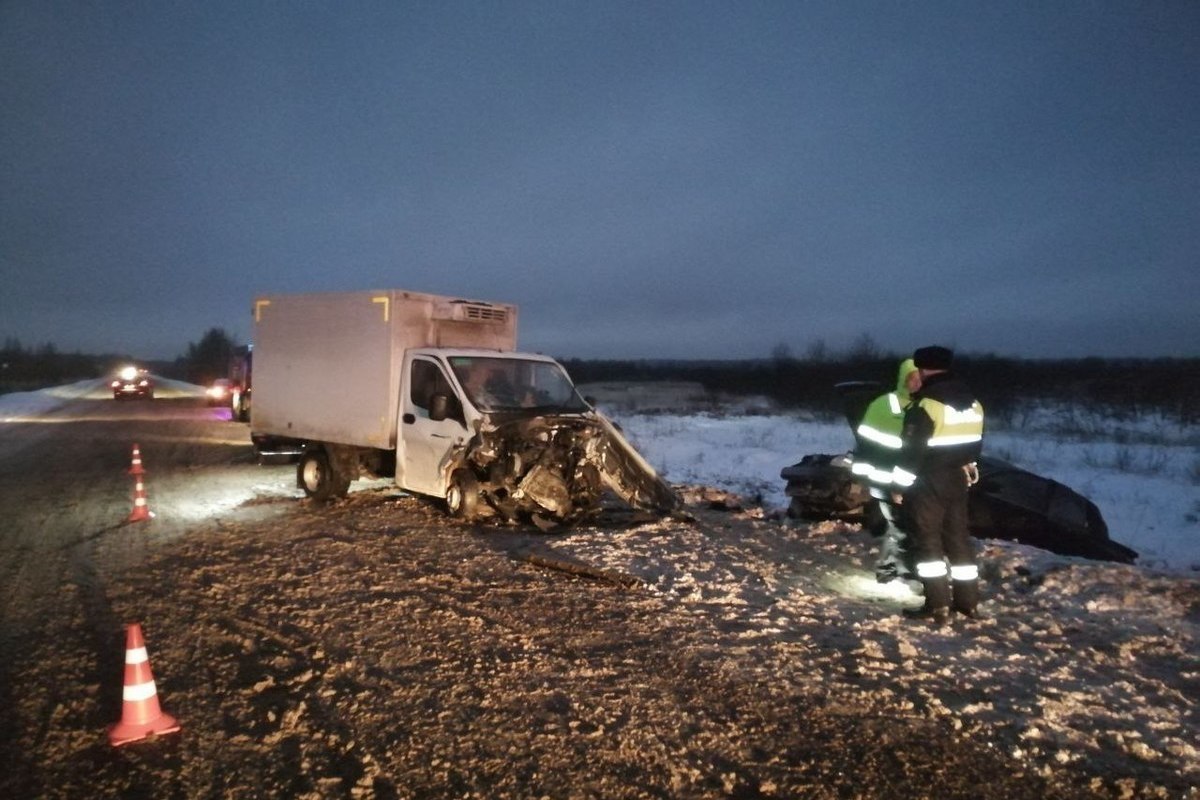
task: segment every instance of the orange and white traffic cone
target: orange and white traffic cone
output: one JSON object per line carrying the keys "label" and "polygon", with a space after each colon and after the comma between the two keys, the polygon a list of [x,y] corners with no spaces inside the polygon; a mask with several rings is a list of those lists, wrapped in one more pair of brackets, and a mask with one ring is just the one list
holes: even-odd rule
{"label": "orange and white traffic cone", "polygon": [[148,502],[142,476],[139,475],[135,477],[135,489],[134,506],[126,522],[136,522],[150,519],[155,515],[148,509]]}
{"label": "orange and white traffic cone", "polygon": [[120,721],[108,727],[108,735],[111,745],[118,746],[153,736],[179,731],[181,727],[176,719],[162,712],[158,699],[140,624],[135,623],[126,626],[127,636],[124,676],[122,716]]}
{"label": "orange and white traffic cone", "polygon": [[144,472],[141,456],[138,444],[134,443],[132,449],[132,461],[131,468],[127,471],[132,475],[142,475]]}

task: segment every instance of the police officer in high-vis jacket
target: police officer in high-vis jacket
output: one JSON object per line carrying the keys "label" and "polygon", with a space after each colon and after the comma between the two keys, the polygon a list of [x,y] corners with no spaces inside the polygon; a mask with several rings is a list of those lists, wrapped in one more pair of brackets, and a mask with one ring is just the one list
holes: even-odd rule
{"label": "police officer in high-vis jacket", "polygon": [[907,410],[901,435],[902,449],[897,477],[902,486],[902,506],[914,543],[917,576],[924,586],[925,606],[908,614],[942,624],[949,620],[951,608],[970,617],[978,616],[978,568],[969,534],[967,504],[969,486],[977,480],[976,460],[981,452],[984,422],[983,407],[972,391],[952,373],[953,351],[938,345],[917,349],[912,357],[921,377],[921,387]]}
{"label": "police officer in high-vis jacket", "polygon": [[919,372],[912,359],[907,357],[899,366],[896,389],[873,398],[855,431],[855,447],[850,470],[858,481],[866,486],[871,496],[876,502],[886,526],[882,533],[876,568],[876,579],[884,583],[911,572],[906,555],[909,548],[902,518],[895,506],[894,498],[898,497],[901,489],[897,484],[895,470],[900,458],[904,417],[912,396],[920,387]]}

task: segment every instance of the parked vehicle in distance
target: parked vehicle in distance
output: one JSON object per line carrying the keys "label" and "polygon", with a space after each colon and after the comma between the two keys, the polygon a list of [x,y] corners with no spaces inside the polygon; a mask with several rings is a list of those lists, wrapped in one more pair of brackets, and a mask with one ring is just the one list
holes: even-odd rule
{"label": "parked vehicle in distance", "polygon": [[231,407],[232,399],[236,388],[233,382],[228,379],[222,378],[214,381],[206,390],[206,402],[209,407]]}
{"label": "parked vehicle in distance", "polygon": [[139,398],[154,399],[154,380],[147,370],[132,366],[128,366],[121,369],[110,384],[115,400],[120,400],[126,398]]}

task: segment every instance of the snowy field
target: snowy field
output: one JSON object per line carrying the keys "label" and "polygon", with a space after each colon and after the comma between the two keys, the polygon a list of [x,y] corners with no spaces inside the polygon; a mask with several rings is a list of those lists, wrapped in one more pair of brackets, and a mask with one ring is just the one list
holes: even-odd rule
{"label": "snowy field", "polygon": [[[1010,429],[991,423],[986,434],[984,453],[1062,483],[1097,503],[1107,523],[1111,538],[1140,552],[1139,565],[1200,572],[1200,429],[1180,429],[1166,419],[1146,419],[1137,424],[1100,418],[1078,409],[1030,407]],[[593,385],[582,388],[604,412],[617,421],[637,448],[671,483],[712,485],[760,502],[767,511],[786,509],[788,502],[779,470],[812,453],[839,454],[853,449],[853,437],[843,419],[820,420],[802,412],[783,413],[772,409],[767,401],[714,402],[697,387],[664,389],[658,399],[616,385]],[[687,407],[708,409],[678,413],[665,409],[672,393]]]}

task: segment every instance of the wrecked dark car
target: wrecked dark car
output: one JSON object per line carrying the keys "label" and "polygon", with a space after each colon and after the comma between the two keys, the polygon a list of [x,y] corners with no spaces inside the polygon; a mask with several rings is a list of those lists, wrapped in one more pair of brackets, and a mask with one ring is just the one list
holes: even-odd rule
{"label": "wrecked dark car", "polygon": [[1016,467],[999,459],[984,457],[978,460],[980,481],[971,491],[968,510],[971,532],[978,538],[999,538],[1031,545],[1060,554],[1132,564],[1139,555],[1136,551],[1110,539],[1107,526],[1097,506],[1089,500],[1063,484]]}
{"label": "wrecked dark car", "polygon": [[789,515],[797,518],[815,520],[831,519],[858,520],[867,513],[871,498],[865,486],[853,478],[850,469],[850,459],[847,455],[811,454],[803,456],[801,461],[782,470],[780,475],[787,483],[785,492],[790,499]]}
{"label": "wrecked dark car", "polygon": [[[985,456],[978,459],[979,481],[970,491],[968,508],[970,529],[973,537],[1002,539],[1038,547],[1057,554],[1133,564],[1139,553],[1109,538],[1108,527],[1095,503],[1066,486],[995,458]],[[787,514],[796,518],[860,520],[874,531],[882,520],[866,489],[852,478],[847,455],[812,454],[781,471],[791,503]],[[838,384],[850,425],[855,426],[870,399],[882,390],[879,384],[865,382]]]}

